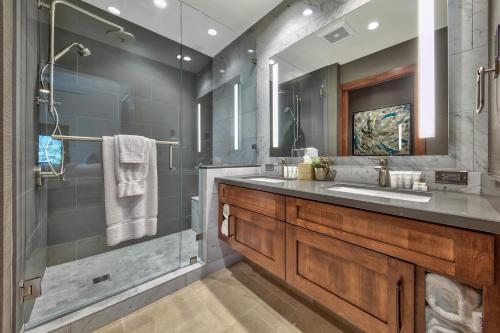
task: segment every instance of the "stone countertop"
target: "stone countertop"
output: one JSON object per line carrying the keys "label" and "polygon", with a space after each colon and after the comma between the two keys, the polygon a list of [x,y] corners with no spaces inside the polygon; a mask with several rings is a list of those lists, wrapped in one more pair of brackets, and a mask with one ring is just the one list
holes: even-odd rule
{"label": "stone countertop", "polygon": [[425,203],[405,201],[379,197],[337,192],[326,189],[336,185],[347,185],[370,186],[365,184],[325,181],[290,180],[278,183],[266,183],[247,179],[254,177],[263,177],[263,174],[253,176],[244,176],[222,177],[216,178],[216,182],[232,185],[306,199],[376,212],[420,220],[433,223],[496,234],[500,234],[500,197],[484,195],[439,191],[430,191],[431,195],[430,201]]}

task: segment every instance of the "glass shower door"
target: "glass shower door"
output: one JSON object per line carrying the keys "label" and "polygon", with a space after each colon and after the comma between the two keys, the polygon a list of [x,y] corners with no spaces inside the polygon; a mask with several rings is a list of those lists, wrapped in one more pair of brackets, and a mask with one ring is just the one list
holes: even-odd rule
{"label": "glass shower door", "polygon": [[[18,200],[19,252],[18,277],[25,280],[41,276],[41,296],[34,300],[26,300],[18,311],[19,327],[24,323],[26,329],[30,329],[166,274],[194,261],[198,252],[197,232],[190,229],[191,214],[187,213],[197,188],[197,175],[194,168],[184,173],[189,158],[182,153],[191,143],[189,119],[181,120],[181,110],[191,96],[183,91],[194,77],[184,78],[182,60],[177,56],[184,52],[179,42],[180,30],[180,2],[169,2],[169,11],[155,14],[154,21],[162,23],[169,36],[152,31],[147,22],[130,19],[127,14],[143,11],[142,17],[151,17],[151,9],[138,2],[130,2],[121,8],[122,16],[111,15],[101,1],[78,1],[78,7],[124,28],[134,35],[134,39],[110,33],[110,27],[80,11],[62,4],[56,6],[55,52],[78,42],[92,54],[82,54],[80,45],[74,46],[56,61],[54,76],[54,94],[61,133],[74,139],[57,142],[64,148],[65,173],[63,178],[45,178],[43,186],[36,188],[31,170],[36,163],[47,172],[46,138],[51,135],[55,122],[45,103],[18,106],[20,118],[16,120],[22,140],[17,148],[19,161],[30,171],[19,175],[22,200]],[[96,140],[83,141],[73,137],[99,138],[117,134],[140,135],[157,140],[183,143],[174,147],[172,164],[168,145],[157,145],[158,202],[157,231],[154,235],[124,241],[110,247],[106,243],[106,213],[101,143]],[[19,91],[21,103],[48,96],[38,89],[47,87],[48,71],[41,71],[48,59],[48,11],[37,7],[32,1],[22,0],[20,4],[23,28],[19,33],[24,39],[19,45],[27,70],[18,72],[22,81],[29,84]],[[58,150],[50,146],[50,157],[57,156]],[[25,125],[31,118],[33,130]],[[192,249],[181,253],[181,246]],[[38,82],[41,77],[46,87]]]}

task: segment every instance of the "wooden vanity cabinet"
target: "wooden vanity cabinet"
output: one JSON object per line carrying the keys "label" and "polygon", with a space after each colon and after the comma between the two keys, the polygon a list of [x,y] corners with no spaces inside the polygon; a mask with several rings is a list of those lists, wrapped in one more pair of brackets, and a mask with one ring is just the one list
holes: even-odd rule
{"label": "wooden vanity cabinet", "polygon": [[229,245],[235,250],[253,262],[279,277],[285,280],[285,222],[235,206],[231,206],[230,229],[230,234],[228,238]]}
{"label": "wooden vanity cabinet", "polygon": [[413,332],[414,294],[414,265],[322,234],[291,225],[287,225],[286,241],[287,251],[286,281],[296,288],[366,332]]}
{"label": "wooden vanity cabinet", "polygon": [[[280,195],[221,184],[219,188],[219,238],[225,241],[235,250],[253,262],[280,278],[285,280],[285,235],[286,231],[285,224],[285,197]],[[230,204],[229,237],[224,236],[220,231],[222,222],[222,204]]]}
{"label": "wooden vanity cabinet", "polygon": [[317,232],[381,253],[410,262],[434,272],[454,277],[462,281],[477,286],[492,284],[494,280],[494,239],[493,235],[434,224],[390,215],[377,213],[297,198],[287,197],[287,222]]}
{"label": "wooden vanity cabinet", "polygon": [[423,332],[425,328],[425,272],[439,273],[483,290],[485,333],[496,332],[500,310],[500,238],[490,234],[441,225],[395,216],[291,197],[224,184],[219,184],[219,231],[222,220],[222,207],[224,203],[230,204],[230,236],[226,237],[219,233],[219,238],[228,242],[230,246],[244,256],[280,278],[340,316],[367,332]]}

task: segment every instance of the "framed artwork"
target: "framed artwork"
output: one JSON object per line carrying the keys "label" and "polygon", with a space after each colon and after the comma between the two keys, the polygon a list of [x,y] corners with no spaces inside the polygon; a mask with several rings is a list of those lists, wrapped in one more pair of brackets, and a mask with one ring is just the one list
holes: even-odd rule
{"label": "framed artwork", "polygon": [[411,111],[411,104],[404,104],[395,106],[388,107],[365,111],[355,112],[353,115],[353,148],[353,156],[378,156],[401,155],[411,155],[412,139],[411,134]]}

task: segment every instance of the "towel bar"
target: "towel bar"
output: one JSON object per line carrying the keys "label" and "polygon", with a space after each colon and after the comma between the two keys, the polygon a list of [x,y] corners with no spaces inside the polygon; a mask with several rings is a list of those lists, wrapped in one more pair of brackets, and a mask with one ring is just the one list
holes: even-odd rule
{"label": "towel bar", "polygon": [[[97,142],[101,142],[104,140],[100,137],[73,136],[61,135],[52,135],[52,139],[67,141],[82,141]],[[37,186],[42,186],[42,178],[53,177],[59,177],[51,172],[42,172],[41,167],[35,167],[35,177]],[[156,144],[163,145],[169,145],[169,168],[170,170],[174,169],[173,162],[173,147],[180,144],[176,141],[156,141]]]}

